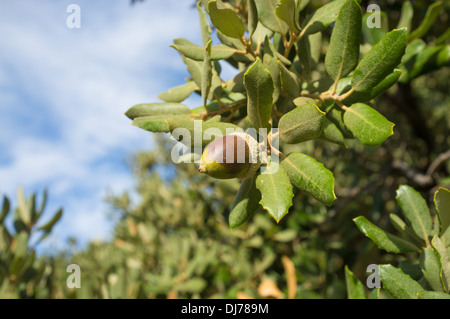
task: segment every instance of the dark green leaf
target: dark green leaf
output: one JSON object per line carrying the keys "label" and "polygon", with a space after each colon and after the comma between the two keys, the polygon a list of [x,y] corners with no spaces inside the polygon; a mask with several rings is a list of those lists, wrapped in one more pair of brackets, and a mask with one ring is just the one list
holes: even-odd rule
{"label": "dark green leaf", "polygon": [[409,42],[416,38],[420,38],[426,34],[427,32],[431,27],[439,15],[441,11],[442,7],[442,3],[441,1],[437,1],[429,6],[422,22],[419,27],[410,33],[408,37],[408,42]]}
{"label": "dark green leaf", "polygon": [[258,22],[258,14],[256,5],[255,0],[247,0],[248,6],[248,27],[249,37],[251,38],[257,28]]}
{"label": "dark green leaf", "polygon": [[2,210],[0,216],[0,224],[4,223],[3,222],[10,210],[10,204],[9,199],[5,196],[3,196],[3,201]]}
{"label": "dark green leaf", "polygon": [[276,5],[275,12],[278,18],[282,20],[288,25],[290,30],[295,31],[300,31],[294,19],[295,19],[295,12],[296,8],[295,1],[293,0],[280,0],[278,4]]}
{"label": "dark green leaf", "polygon": [[255,1],[257,8],[258,12],[258,16],[261,23],[269,29],[279,33],[280,34],[285,34],[288,30],[288,25],[276,15],[276,5],[279,0],[259,0]]}
{"label": "dark green leaf", "polygon": [[[414,56],[402,66],[407,71],[404,75],[400,80],[403,82],[407,82],[419,76],[435,70],[450,63],[450,45],[430,46],[425,47],[421,48],[419,44],[423,43],[421,40],[417,46],[420,51],[417,52],[415,56]],[[410,45],[416,44],[416,40],[415,42]]]}
{"label": "dark green leaf", "polygon": [[284,65],[284,64],[279,61],[278,62],[278,63],[280,71],[280,75],[281,85],[282,87],[289,95],[290,96],[294,98],[299,96],[300,92],[299,84],[299,80],[296,74],[288,70]]}
{"label": "dark green leaf", "polygon": [[241,185],[237,194],[231,207],[231,211],[229,217],[229,224],[232,229],[239,226],[249,219],[260,207],[259,202],[261,198],[261,193],[256,187],[256,183],[257,173],[255,175],[242,181]]}
{"label": "dark green leaf", "polygon": [[324,123],[325,115],[315,104],[307,104],[296,108],[293,110],[282,116],[279,122],[279,132],[281,140],[286,143],[293,144],[302,142],[320,137],[322,133]]}
{"label": "dark green leaf", "polygon": [[408,28],[409,31],[410,29],[414,11],[413,7],[410,1],[406,0],[403,4],[401,10],[401,14],[400,19],[397,25],[397,29],[404,28],[404,27]]}
{"label": "dark green leaf", "polygon": [[415,190],[411,186],[405,185],[401,185],[398,189],[396,199],[408,224],[415,233],[417,235],[421,238],[427,241],[429,236],[431,232],[432,224],[430,213],[428,207],[424,198]]}
{"label": "dark green leaf", "polygon": [[400,62],[405,50],[406,42],[406,29],[401,29],[397,30],[394,30],[385,35],[363,58],[359,63],[354,72],[352,78],[352,86],[355,91],[367,91],[372,89],[394,70],[394,69]]}
{"label": "dark green leaf", "polygon": [[237,13],[230,9],[219,9],[217,6],[217,1],[210,1],[208,4],[210,18],[214,26],[218,29],[225,35],[233,38],[240,39],[242,38],[245,32],[245,28],[242,22]]}
{"label": "dark green leaf", "polygon": [[439,264],[439,276],[441,283],[444,292],[449,293],[450,289],[450,262],[448,253],[447,249],[444,244],[438,236],[434,236],[431,242],[431,244],[437,257]]}
{"label": "dark green leaf", "polygon": [[207,104],[207,100],[210,92],[212,79],[212,72],[211,49],[211,44],[212,40],[210,39],[207,43],[205,48],[204,49],[203,67],[202,70],[202,81],[201,92],[203,105],[205,108]]}
{"label": "dark green leaf", "polygon": [[288,175],[292,184],[302,191],[312,196],[312,197],[328,206],[330,206],[336,198],[334,191],[334,178],[332,172],[325,168],[323,164],[316,161],[315,159],[304,154],[295,152],[290,154],[282,160],[281,164]]}
{"label": "dark green leaf", "polygon": [[342,108],[338,106],[334,103],[331,103],[330,106],[326,106],[322,104],[321,107],[325,107],[326,109],[326,117],[337,126],[337,127],[342,133],[345,138],[354,138],[353,134],[349,131],[345,125],[343,120],[343,116],[345,112]]}
{"label": "dark green leaf", "polygon": [[27,259],[27,257],[25,256],[21,256],[15,255],[9,265],[9,273],[15,277],[17,277],[18,274],[21,270],[25,263]]}
{"label": "dark green leaf", "polygon": [[436,39],[435,44],[436,45],[440,45],[446,43],[446,41],[450,39],[450,28],[448,28],[444,33],[440,35],[438,39]]}
{"label": "dark green leaf", "polygon": [[4,252],[10,249],[10,247],[12,239],[11,235],[7,229],[6,229],[5,225],[1,224],[0,225],[0,251]]}
{"label": "dark green leaf", "polygon": [[434,291],[438,291],[445,292],[441,281],[439,260],[434,250],[428,248],[424,248],[420,256],[420,266],[423,274],[428,283]]}
{"label": "dark green leaf", "polygon": [[273,82],[274,86],[272,98],[274,104],[277,101],[280,95],[281,87],[281,81],[279,64],[277,52],[273,44],[267,36],[264,43],[264,48],[263,63],[264,67],[270,72]]}
{"label": "dark green leaf", "polygon": [[379,270],[381,279],[383,284],[383,288],[387,290],[394,298],[401,299],[417,299],[418,293],[424,291],[421,285],[415,281],[409,276],[405,274],[399,269],[389,264],[387,265],[380,265]]}
{"label": "dark green leaf", "polygon": [[397,253],[416,252],[420,249],[413,244],[401,238],[387,232],[372,223],[363,216],[360,216],[352,220],[356,223],[356,224],[362,233],[369,238],[376,244],[378,248],[382,249],[388,252]]}
{"label": "dark green leaf", "polygon": [[328,74],[334,79],[338,79],[347,75],[355,68],[359,60],[359,51],[361,36],[361,21],[362,17],[361,13],[361,9],[358,3],[354,0],[348,0],[342,7],[336,20],[333,30],[325,59],[325,64]]}
{"label": "dark green leaf", "polygon": [[364,92],[355,92],[347,98],[343,100],[343,105],[349,105],[353,104],[357,102],[367,102],[379,96],[386,91],[396,83],[402,74],[402,72],[400,69],[396,69],[373,88],[368,91]]}
{"label": "dark green leaf", "polygon": [[244,75],[244,83],[247,93],[248,100],[247,105],[247,113],[251,124],[257,131],[261,128],[269,128],[270,126],[269,120],[271,119],[272,109],[272,96],[274,88],[273,81],[269,71],[264,66],[260,59],[258,58]]}
{"label": "dark green leaf", "polygon": [[55,224],[59,221],[62,216],[63,210],[61,209],[59,209],[51,219],[45,224],[39,227],[39,230],[42,230],[46,232],[50,233]]}
{"label": "dark green leaf", "polygon": [[347,290],[347,295],[348,299],[366,299],[365,291],[364,287],[362,283],[349,269],[347,265],[345,265],[345,278]]}
{"label": "dark green leaf", "polygon": [[413,279],[417,281],[423,278],[423,274],[421,270],[420,265],[421,264],[417,263],[412,264],[407,260],[403,260],[405,261],[400,261],[398,264],[398,268],[400,268],[404,273],[408,275]]}
{"label": "dark green leaf", "polygon": [[395,229],[401,234],[404,239],[411,242],[415,244],[419,247],[423,247],[424,241],[417,236],[406,224],[399,216],[394,214],[390,214],[389,216],[392,224]]}
{"label": "dark green leaf", "polygon": [[324,124],[322,133],[320,137],[321,139],[334,143],[338,144],[347,148],[344,137],[342,133],[334,123],[329,120],[325,117],[324,120]]}
{"label": "dark green leaf", "polygon": [[38,220],[43,213],[46,205],[48,192],[46,188],[43,193],[43,196],[41,204],[39,210],[37,210],[36,215],[36,216],[35,220]]}
{"label": "dark green leaf", "polygon": [[308,81],[309,81],[311,77],[312,63],[313,65],[311,50],[311,46],[309,41],[309,37],[304,36],[296,44],[295,42],[295,46],[297,53],[298,58],[301,65],[302,71],[302,76],[303,74]]}
{"label": "dark green leaf", "polygon": [[306,35],[311,34],[322,31],[332,23],[336,18],[341,8],[346,1],[347,0],[335,0],[326,4],[315,11],[306,18],[302,32],[302,35]]}
{"label": "dark green leaf", "polygon": [[447,188],[439,187],[439,189],[435,192],[434,197],[434,201],[436,209],[440,224],[440,234],[443,234],[447,229],[450,224],[450,192]]}
{"label": "dark green leaf", "polygon": [[262,197],[260,203],[265,210],[278,222],[287,214],[289,209],[292,205],[292,199],[294,196],[291,183],[287,174],[283,167],[278,164],[273,162],[259,175],[256,181],[256,186],[261,193]]}
{"label": "dark green leaf", "polygon": [[346,126],[363,145],[379,145],[386,140],[389,136],[393,135],[393,130],[394,124],[388,120],[378,112],[367,105],[362,103],[355,103],[350,107],[345,109],[343,119]]}

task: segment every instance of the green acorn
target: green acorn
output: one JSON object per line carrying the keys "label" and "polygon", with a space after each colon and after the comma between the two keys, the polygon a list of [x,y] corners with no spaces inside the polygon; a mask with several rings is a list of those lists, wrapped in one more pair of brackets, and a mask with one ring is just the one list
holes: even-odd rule
{"label": "green acorn", "polygon": [[252,176],[260,166],[260,162],[258,157],[259,151],[259,147],[257,141],[251,136],[242,132],[236,132],[229,135],[216,139],[206,146],[201,158],[200,166],[198,171],[214,178],[221,179],[226,179],[237,178],[244,179]]}

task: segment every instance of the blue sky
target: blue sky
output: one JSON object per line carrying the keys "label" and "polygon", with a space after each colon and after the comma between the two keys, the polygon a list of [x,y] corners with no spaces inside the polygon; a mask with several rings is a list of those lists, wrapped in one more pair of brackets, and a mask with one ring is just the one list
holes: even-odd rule
{"label": "blue sky", "polygon": [[[68,237],[74,236],[83,244],[92,239],[107,239],[111,233],[112,225],[108,218],[110,208],[104,199],[107,193],[119,194],[126,190],[133,191],[134,179],[127,163],[129,156],[138,150],[149,150],[152,146],[152,135],[131,125],[123,113],[134,104],[159,101],[156,96],[171,87],[183,83],[188,73],[177,52],[169,46],[174,38],[183,37],[197,43],[201,43],[197,13],[192,7],[193,1],[185,0],[146,1],[132,6],[128,0],[42,1],[21,0],[0,2],[0,115],[0,194],[6,194],[16,207],[17,188],[22,185],[27,196],[36,191],[40,202],[43,189],[48,188],[50,195],[43,223],[61,206],[64,210],[63,218],[55,227],[44,248],[51,249],[62,247]],[[71,29],[66,26],[67,6],[73,2],[81,7],[81,29]],[[201,99],[193,97],[184,102],[192,107],[198,106]]]}

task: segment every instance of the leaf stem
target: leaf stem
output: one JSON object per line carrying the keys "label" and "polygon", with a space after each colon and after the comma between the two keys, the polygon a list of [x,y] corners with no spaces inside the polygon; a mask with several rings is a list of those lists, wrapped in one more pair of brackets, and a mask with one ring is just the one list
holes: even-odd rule
{"label": "leaf stem", "polygon": [[249,40],[247,37],[243,36],[244,37],[240,38],[241,42],[246,46],[246,53],[248,53],[252,55],[255,60],[256,60],[257,56],[252,47],[252,41],[251,37]]}
{"label": "leaf stem", "polygon": [[275,148],[271,148],[272,151],[279,157],[283,160],[287,157],[284,153],[280,151]]}
{"label": "leaf stem", "polygon": [[341,95],[336,98],[340,101],[342,101],[347,98],[352,94],[355,92],[355,88],[353,86],[350,90],[342,95]]}
{"label": "leaf stem", "polygon": [[303,93],[305,94],[300,94],[301,97],[306,97],[314,99],[318,99],[322,101],[325,99],[321,96],[322,94],[321,95],[317,94],[313,94]]}
{"label": "leaf stem", "polygon": [[339,75],[338,78],[337,76],[333,85],[332,91],[331,91],[332,93],[330,94],[335,95],[339,79]]}

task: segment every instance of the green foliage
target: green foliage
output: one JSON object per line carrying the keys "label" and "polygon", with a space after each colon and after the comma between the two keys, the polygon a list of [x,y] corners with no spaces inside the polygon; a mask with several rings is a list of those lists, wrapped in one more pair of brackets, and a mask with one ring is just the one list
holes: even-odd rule
{"label": "green foliage", "polygon": [[294,144],[318,138],[321,136],[323,129],[325,117],[325,113],[320,110],[315,104],[305,104],[298,107],[284,115],[279,122],[279,132],[281,141],[290,144]]}
{"label": "green foliage", "polygon": [[366,299],[365,290],[363,285],[354,275],[349,269],[346,265],[345,270],[345,276],[347,289],[347,293],[348,299]]}
{"label": "green foliage", "polygon": [[[391,220],[397,223],[401,238],[389,233],[372,224],[363,216],[354,219],[359,229],[380,248],[388,252],[399,253],[415,252],[418,257],[418,264],[403,263],[399,269],[390,264],[379,265],[379,275],[383,284],[382,291],[389,296],[399,299],[431,298],[446,299],[450,297],[450,261],[448,254],[450,243],[444,229],[440,229],[440,220],[436,217],[433,222],[426,202],[416,190],[406,185],[401,185],[397,192],[397,200],[405,219],[405,223],[399,216]],[[349,297],[355,297],[356,291],[361,291],[360,284],[351,277],[347,281],[347,286]],[[447,219],[450,214],[450,203],[439,202],[440,208]],[[414,268],[419,268],[419,275],[414,276],[404,273]],[[435,205],[437,205],[436,196],[440,193],[449,191],[441,187],[435,194]]]}
{"label": "green foliage", "polygon": [[[215,128],[225,135],[227,129],[269,128],[269,134],[257,136],[265,145],[261,170],[244,180],[217,180],[201,175],[191,163],[174,165],[169,157],[172,145],[161,137],[154,152],[137,154],[135,165],[141,202],[132,206],[127,195],[112,197],[111,202],[121,215],[112,242],[93,243],[66,262],[78,262],[83,270],[81,290],[61,289],[59,294],[75,298],[165,298],[169,297],[206,298],[266,297],[329,298],[443,298],[448,296],[448,248],[450,237],[446,187],[435,194],[436,218],[418,193],[425,194],[438,185],[444,185],[450,168],[439,159],[448,147],[448,86],[448,33],[435,21],[444,20],[439,2],[429,7],[404,1],[404,5],[381,3],[381,28],[369,28],[366,23],[373,15],[355,0],[315,1],[278,0],[214,1],[197,1],[202,44],[195,44],[185,39],[175,39],[173,45],[186,65],[189,76],[183,83],[158,95],[164,102],[145,107],[133,106],[126,114],[136,126],[154,133],[163,132],[191,148],[178,162],[198,157],[216,136],[207,130]],[[383,288],[368,295],[359,279],[369,263],[378,263]],[[202,95],[202,105],[189,110],[181,103],[192,94]],[[235,68],[235,76],[223,79],[220,66],[226,63]],[[172,179],[161,179],[157,166],[175,172]],[[376,244],[363,245],[358,238],[358,228]],[[276,293],[271,295],[264,291],[262,283],[274,285]],[[202,149],[191,149],[199,135]],[[382,213],[394,209],[396,199],[400,210],[388,215]],[[202,120],[202,130],[197,132],[194,120]],[[177,134],[182,127],[190,133],[188,137]],[[386,226],[387,220],[397,232],[393,234]],[[270,145],[278,135],[280,145]],[[367,217],[356,217],[366,211]]]}
{"label": "green foliage", "polygon": [[[190,147],[195,146],[193,136],[197,134],[203,135],[206,130],[195,132],[194,120],[199,120],[208,128],[217,128],[226,135],[225,128],[256,129],[266,159],[273,153],[283,159],[288,158],[287,144],[300,144],[312,140],[323,140],[345,147],[354,146],[346,140],[355,138],[365,145],[380,145],[394,134],[394,124],[381,114],[371,102],[396,84],[402,75],[410,79],[434,67],[446,64],[445,43],[437,46],[439,53],[432,48],[426,56],[415,50],[413,40],[427,34],[430,24],[437,19],[442,5],[438,3],[430,6],[424,22],[409,35],[406,27],[412,24],[412,6],[405,3],[398,25],[405,27],[388,31],[386,13],[380,13],[384,20],[382,29],[373,30],[366,25],[371,16],[363,15],[359,3],[354,0],[337,0],[318,6],[315,2],[310,9],[307,1],[290,1],[265,0],[261,1],[197,1],[203,45],[197,45],[185,39],[175,39],[173,47],[179,52],[191,76],[188,82],[161,94],[161,98],[166,101],[167,110],[160,110],[160,105],[149,107],[135,106],[125,113],[137,127],[153,132],[173,132],[180,128],[187,128],[191,138],[183,139],[178,133],[173,137]],[[334,194],[334,178],[322,178],[322,165],[310,165],[310,157],[298,155],[294,166],[283,164],[291,184],[329,205],[337,198]],[[261,208],[273,215],[276,221],[287,214],[292,202],[280,204],[274,196],[262,196]],[[203,106],[187,112],[185,108],[173,105],[195,92],[202,95]],[[221,79],[219,61],[235,67],[237,74],[231,79]],[[284,178],[274,178],[273,188],[287,189]],[[202,153],[212,136],[207,136],[201,143],[202,150],[196,149],[190,153]],[[310,98],[308,103],[297,103],[297,98]],[[274,147],[272,138],[280,138],[281,144]],[[263,160],[261,170],[270,164],[270,160]],[[217,39],[212,37],[211,26],[216,29]],[[362,34],[369,42],[361,44]],[[267,134],[260,133],[259,129],[268,129]],[[307,168],[306,176],[300,168]],[[222,43],[212,45],[218,39]],[[315,83],[325,83],[321,87]]]}
{"label": "green foliage", "polygon": [[[195,44],[185,39],[174,39],[173,48],[180,54],[190,76],[158,96],[163,102],[132,106],[126,113],[135,126],[158,134],[154,151],[136,154],[132,162],[136,177],[137,201],[126,193],[107,198],[118,221],[110,241],[92,241],[87,247],[52,257],[35,255],[30,237],[35,232],[44,240],[61,216],[60,210],[42,224],[36,222],[42,213],[44,205],[37,207],[32,196],[27,202],[20,193],[18,209],[9,217],[10,203],[6,198],[0,210],[0,297],[23,298],[422,298],[448,298],[450,272],[448,258],[450,241],[449,174],[448,104],[449,52],[446,4],[438,2],[429,7],[423,2],[394,3],[381,0],[381,28],[369,28],[366,23],[375,13],[366,12],[365,3],[351,0],[319,1],[275,0],[215,1],[201,0],[195,6],[199,15],[201,43]],[[259,141],[280,137],[279,145],[266,144],[261,171],[245,179],[217,180],[199,173],[191,160],[197,160],[216,135],[212,130],[228,135],[227,129],[261,128],[272,128],[267,136],[258,135]],[[377,264],[383,286],[368,293],[363,282],[368,264]],[[65,267],[73,263],[81,267],[81,288],[67,288]],[[174,163],[171,156],[177,141],[192,148]],[[182,103],[193,93],[202,97],[202,103],[193,109]],[[226,63],[237,71],[231,79],[224,79],[220,69]],[[197,130],[194,120],[202,120],[202,131]],[[14,232],[6,228],[7,221],[12,221]],[[178,129],[185,129],[190,136],[183,136]],[[201,142],[199,149],[193,148],[196,139]]]}
{"label": "green foliage", "polygon": [[[41,217],[45,208],[47,197],[47,191],[44,191],[42,202],[39,208],[37,207],[35,194],[33,194],[26,200],[24,196],[22,188],[18,189],[18,207],[14,210],[13,217],[13,230],[9,230],[5,222],[10,212],[10,202],[7,196],[3,197],[3,203],[0,218],[0,298],[47,298],[51,293],[53,289],[51,282],[53,276],[54,270],[49,260],[37,257],[34,247],[51,233],[52,229],[62,216],[62,209],[59,209],[45,224],[41,225]],[[39,235],[39,240],[32,239]]]}
{"label": "green foliage", "polygon": [[263,208],[278,222],[280,221],[283,216],[287,213],[290,206],[292,206],[292,199],[294,196],[291,183],[290,182],[289,177],[283,167],[276,163],[271,163],[267,168],[265,172],[257,177],[256,183],[256,187],[260,190],[262,198],[260,202]]}
{"label": "green foliage", "polygon": [[[261,299],[260,284],[269,278],[280,290],[279,298],[287,298],[287,274],[281,259],[291,259],[295,269],[308,279],[293,287],[296,297],[320,298],[327,295],[324,274],[335,262],[326,263],[327,255],[316,248],[316,241],[327,242],[309,226],[311,222],[323,220],[327,211],[307,209],[299,199],[294,199],[297,213],[289,224],[284,220],[277,224],[272,223],[270,214],[256,214],[250,223],[244,222],[259,204],[246,196],[247,192],[257,191],[255,184],[256,175],[240,183],[236,180],[218,180],[196,173],[195,167],[189,164],[177,165],[175,178],[167,180],[161,179],[158,167],[169,163],[170,156],[167,151],[174,145],[161,136],[157,141],[157,148],[150,153],[140,153],[135,156],[133,165],[137,181],[137,188],[141,199],[138,205],[132,205],[127,195],[117,196],[110,199],[120,217],[112,242],[92,242],[88,247],[64,260],[66,264],[75,263],[81,267],[81,289],[58,288],[62,295],[73,298],[236,298],[241,294]],[[299,236],[308,236],[312,241],[299,242]],[[169,164],[168,170],[175,170],[175,164]],[[234,230],[229,226],[242,225]],[[237,192],[237,201],[232,195]],[[276,175],[266,174],[270,178]],[[60,277],[56,280],[66,280]]]}
{"label": "green foliage", "polygon": [[395,67],[398,66],[404,53],[406,44],[406,29],[401,29],[397,30],[394,30],[388,33],[377,43],[370,50],[361,60],[354,71],[352,78],[352,89],[362,92],[368,91],[372,89],[394,70]]}
{"label": "green foliage", "polygon": [[347,108],[346,108],[343,119],[346,126],[363,145],[379,145],[386,139],[393,134],[393,130],[394,124],[386,119],[385,117],[367,105],[362,103],[356,103]]}
{"label": "green foliage", "polygon": [[335,199],[334,188],[334,178],[332,173],[320,163],[311,157],[301,153],[291,153],[291,154],[282,160],[281,165],[286,171],[292,183],[299,189],[309,194],[319,201],[326,205],[330,206]]}
{"label": "green foliage", "polygon": [[450,216],[447,212],[450,207],[450,192],[449,190],[442,187],[441,187],[435,192],[434,196],[434,200],[436,209],[440,224],[440,232],[443,233],[447,230],[450,225]]}
{"label": "green foliage", "polygon": [[362,22],[361,9],[356,1],[352,0],[353,1],[347,1],[342,7],[337,18],[333,31],[325,60],[325,64],[327,71],[331,78],[335,79],[344,77],[350,73],[357,66],[359,59],[359,53],[361,37],[361,24]]}
{"label": "green foliage", "polygon": [[260,59],[258,58],[255,63],[250,66],[244,76],[244,85],[247,92],[247,111],[249,120],[252,126],[257,130],[261,128],[269,128],[270,126],[269,120],[271,119],[272,107],[272,103],[273,81],[269,71],[265,69]]}
{"label": "green foliage", "polygon": [[239,190],[231,206],[231,209],[229,217],[229,224],[231,228],[234,228],[241,225],[251,217],[259,208],[259,202],[261,198],[261,193],[257,190],[256,185],[256,174],[250,178],[244,180],[240,186]]}

